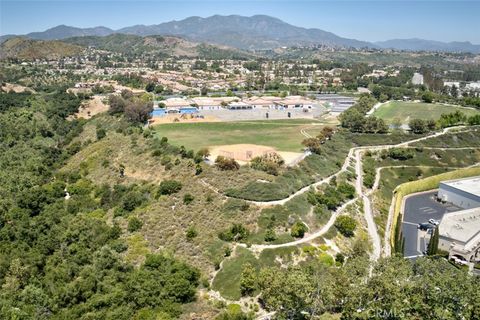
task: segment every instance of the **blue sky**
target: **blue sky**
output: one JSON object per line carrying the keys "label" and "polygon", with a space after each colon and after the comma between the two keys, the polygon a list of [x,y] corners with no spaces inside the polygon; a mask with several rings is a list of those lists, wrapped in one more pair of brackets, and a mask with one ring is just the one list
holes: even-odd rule
{"label": "blue sky", "polygon": [[34,31],[40,31],[62,24],[80,27],[105,26],[115,29],[136,24],[156,24],[172,20],[179,20],[193,15],[205,17],[216,14],[234,14],[245,15],[264,14],[274,16],[294,25],[312,28],[318,28],[335,33],[341,36],[370,41],[374,41],[398,38],[420,38],[444,41],[469,41],[480,44],[480,0],[460,1],[434,0],[404,0],[400,1],[388,0],[365,1],[289,0],[252,0],[248,1],[236,0],[180,0],[176,1],[166,0],[135,1],[127,0],[117,0],[97,1],[89,0],[25,1],[21,0],[11,1],[0,0],[0,34],[22,34]]}

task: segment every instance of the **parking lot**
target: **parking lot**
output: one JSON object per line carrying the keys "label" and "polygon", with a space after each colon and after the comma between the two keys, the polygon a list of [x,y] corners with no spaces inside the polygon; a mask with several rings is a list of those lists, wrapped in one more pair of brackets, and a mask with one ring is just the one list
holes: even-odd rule
{"label": "parking lot", "polygon": [[430,236],[426,231],[422,231],[417,228],[418,224],[428,222],[428,219],[441,220],[445,213],[461,210],[463,209],[449,203],[443,204],[435,200],[435,195],[437,191],[435,191],[419,194],[408,197],[405,201],[404,216],[402,226],[402,231],[405,238],[405,243],[404,256],[408,258],[414,258],[423,254],[422,252],[426,250]]}
{"label": "parking lot", "polygon": [[226,109],[214,110],[200,110],[198,114],[208,117],[216,118],[220,121],[234,121],[257,120],[266,120],[266,115],[268,112],[268,119],[274,120],[283,119],[289,119],[288,114],[289,112],[292,119],[312,119],[320,116],[326,112],[326,108],[321,105],[315,105],[310,109],[297,108],[285,109],[277,109],[259,108],[244,110],[230,110]]}

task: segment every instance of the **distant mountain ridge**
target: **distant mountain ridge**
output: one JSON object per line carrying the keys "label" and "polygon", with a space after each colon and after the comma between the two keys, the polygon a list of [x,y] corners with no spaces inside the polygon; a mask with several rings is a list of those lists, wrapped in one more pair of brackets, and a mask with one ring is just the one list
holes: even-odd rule
{"label": "distant mountain ridge", "polygon": [[417,51],[432,51],[455,52],[465,52],[480,53],[480,45],[476,45],[471,43],[467,41],[463,42],[444,42],[414,38],[409,39],[395,39],[384,41],[375,42],[376,45],[382,48],[388,49],[388,48],[400,50]]}
{"label": "distant mountain ridge", "polygon": [[271,49],[286,46],[300,46],[321,44],[336,47],[375,47],[371,43],[340,37],[332,33],[317,29],[309,29],[293,26],[279,19],[264,15],[256,15],[249,17],[234,15],[227,16],[215,15],[207,18],[190,17],[180,21],[173,21],[149,26],[139,25],[119,29],[118,32],[123,33],[141,35],[166,34],[183,36],[198,41],[206,41],[244,49]]}
{"label": "distant mountain ridge", "polygon": [[[256,15],[249,17],[234,15],[224,16],[218,15],[205,18],[194,16],[178,21],[173,21],[152,25],[136,25],[114,30],[101,26],[90,28],[79,28],[62,25],[40,32],[34,32],[24,35],[28,38],[43,40],[61,40],[74,37],[97,36],[103,37],[118,33],[142,36],[160,35],[167,36],[177,36],[197,42],[205,42],[233,47],[244,50],[271,49],[282,47],[325,45],[334,48],[388,48],[400,50],[421,51],[468,52],[480,53],[480,45],[475,45],[468,42],[452,42],[448,43],[419,39],[398,39],[376,42],[374,43],[341,37],[330,32],[314,28],[310,29],[291,25],[279,19],[264,15]],[[0,37],[0,43],[15,36],[16,35],[5,35]]]}

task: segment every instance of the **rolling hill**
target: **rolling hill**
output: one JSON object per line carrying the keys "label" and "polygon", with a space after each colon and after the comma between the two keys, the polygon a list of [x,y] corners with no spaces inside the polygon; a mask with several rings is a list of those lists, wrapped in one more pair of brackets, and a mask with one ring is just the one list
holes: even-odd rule
{"label": "rolling hill", "polygon": [[0,59],[11,58],[16,58],[28,60],[41,59],[57,59],[62,57],[78,55],[84,51],[84,48],[80,46],[59,41],[48,41],[27,39],[22,37],[15,37],[7,40],[0,45]]}
{"label": "rolling hill", "polygon": [[135,35],[119,34],[112,34],[107,36],[90,36],[69,38],[61,41],[71,44],[82,46],[94,47],[98,49],[115,52],[140,54],[145,53],[150,53],[162,56],[214,58],[235,58],[239,59],[252,57],[252,55],[237,49],[228,47],[194,42],[178,37],[168,36],[148,36],[144,37]]}

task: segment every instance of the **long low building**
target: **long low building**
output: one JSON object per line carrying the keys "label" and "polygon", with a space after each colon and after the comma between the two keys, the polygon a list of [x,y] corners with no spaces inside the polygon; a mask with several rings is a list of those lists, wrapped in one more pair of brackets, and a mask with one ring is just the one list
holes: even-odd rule
{"label": "long low building", "polygon": [[441,182],[439,188],[438,197],[441,201],[448,202],[465,209],[480,207],[480,176],[470,178],[453,180]]}

